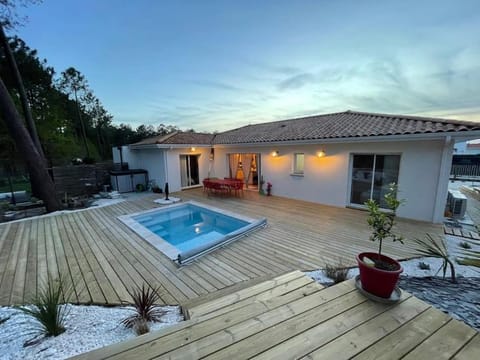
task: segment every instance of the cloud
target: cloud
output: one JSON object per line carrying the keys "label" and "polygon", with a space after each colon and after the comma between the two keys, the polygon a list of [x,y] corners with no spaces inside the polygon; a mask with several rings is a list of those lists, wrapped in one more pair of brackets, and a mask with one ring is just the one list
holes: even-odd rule
{"label": "cloud", "polygon": [[222,90],[224,90],[236,92],[241,92],[245,91],[245,90],[241,88],[234,85],[222,82],[209,80],[195,80],[191,82],[196,85]]}
{"label": "cloud", "polygon": [[315,77],[313,74],[309,73],[300,73],[302,74],[298,74],[291,76],[277,84],[277,88],[279,91],[292,90],[298,89],[303,87],[306,85],[315,81]]}

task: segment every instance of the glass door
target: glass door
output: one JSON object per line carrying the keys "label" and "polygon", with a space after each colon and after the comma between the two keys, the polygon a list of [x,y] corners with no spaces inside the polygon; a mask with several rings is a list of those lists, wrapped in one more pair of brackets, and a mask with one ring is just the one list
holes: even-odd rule
{"label": "glass door", "polygon": [[398,183],[398,179],[400,159],[400,155],[387,155],[365,154],[353,155],[350,204],[363,205],[369,199],[375,199],[380,205],[383,209],[385,205],[384,195],[389,192],[389,184],[394,183]]}
{"label": "glass door", "polygon": [[194,186],[199,185],[199,174],[198,155],[180,155],[180,164],[181,186],[182,188]]}

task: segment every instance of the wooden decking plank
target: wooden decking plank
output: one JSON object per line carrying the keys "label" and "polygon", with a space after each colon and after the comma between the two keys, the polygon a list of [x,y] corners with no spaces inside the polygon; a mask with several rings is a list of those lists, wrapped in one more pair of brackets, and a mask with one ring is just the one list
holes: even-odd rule
{"label": "wooden decking plank", "polygon": [[[239,300],[231,304],[224,306],[222,306],[220,301],[215,301],[215,303],[220,303],[215,310],[215,314],[222,314],[233,310],[234,309],[244,306],[249,303],[256,301],[265,301],[271,298],[278,297],[308,285],[315,282],[313,280],[305,276],[295,279],[286,283],[280,284],[274,287],[269,289],[245,298]],[[194,307],[188,310],[189,317],[196,317],[204,315],[210,311],[199,311]],[[321,289],[322,288],[320,285],[316,285]]]}
{"label": "wooden decking plank", "polygon": [[91,271],[81,260],[83,255],[76,244],[75,245],[76,240],[73,234],[66,228],[66,224],[68,224],[68,220],[64,214],[56,218],[58,228],[63,240],[62,243],[68,264],[74,292],[79,303],[92,303],[93,299],[91,295],[91,291],[85,280],[85,272]]}
{"label": "wooden decking plank", "polygon": [[477,333],[469,342],[465,344],[463,348],[461,348],[459,352],[453,357],[453,359],[458,360],[467,360],[476,359],[480,353],[480,333]]}
{"label": "wooden decking plank", "polygon": [[212,264],[213,266],[211,267],[217,267],[227,278],[235,283],[235,282],[244,281],[250,279],[250,277],[244,274],[235,268],[222,261],[217,257],[213,254],[207,258],[205,258],[206,262]]}
{"label": "wooden decking plank", "polygon": [[70,242],[78,262],[82,270],[82,274],[84,278],[92,303],[106,303],[107,301],[101,290],[90,263],[93,260],[88,261],[88,254],[90,253],[84,251],[83,236],[83,232],[81,232],[76,223],[74,218],[74,214],[66,214],[63,218],[64,224],[68,224]]}
{"label": "wooden decking plank", "polygon": [[199,285],[186,276],[181,282],[178,278],[183,276],[177,273],[178,269],[176,265],[162,253],[147,242],[139,237],[129,229],[126,229],[125,225],[121,223],[116,219],[115,220],[104,217],[104,220],[110,223],[112,227],[114,227],[117,234],[123,240],[125,240],[142,255],[144,261],[148,259],[154,269],[157,269],[158,274],[164,278],[167,284],[170,283],[179,291],[174,297],[178,300],[182,300],[186,298],[196,297],[198,294],[191,288]]}
{"label": "wooden decking plank", "polygon": [[[129,249],[134,258],[136,263],[147,266],[147,273],[142,273],[143,277],[150,274],[155,274],[155,281],[144,279],[152,285],[158,282],[160,282],[175,302],[186,300],[188,298],[198,296],[195,292],[182,281],[179,281],[178,276],[174,273],[164,264],[163,259],[167,259],[160,252],[142,240],[138,241],[136,234],[131,233],[129,234],[124,231],[121,224],[116,223],[104,216],[102,220],[109,224],[110,229],[115,229],[116,236],[119,242],[123,243],[125,247]],[[151,247],[148,250],[143,247],[147,245]],[[171,262],[168,258],[167,261]]]}
{"label": "wooden decking plank", "polygon": [[474,329],[459,321],[454,319],[453,319],[442,327],[404,357],[405,360],[414,359],[449,359],[452,357],[466,345],[477,333]]}
{"label": "wooden decking plank", "polygon": [[37,256],[37,242],[38,236],[37,231],[38,223],[38,219],[34,219],[29,222],[30,231],[28,245],[28,255],[26,272],[26,276],[24,286],[24,294],[23,303],[31,303],[33,299],[37,296],[36,289],[37,291],[37,265],[38,261]]}
{"label": "wooden decking plank", "polygon": [[44,217],[39,218],[37,233],[37,281],[36,285],[37,285],[36,293],[38,294],[45,285],[48,277],[48,266],[46,250],[46,245],[45,224],[46,218]]}
{"label": "wooden decking plank", "polygon": [[178,298],[182,299],[186,296],[167,281],[158,278],[158,270],[151,262],[147,261],[142,257],[140,252],[128,241],[124,239],[123,234],[120,234],[114,231],[115,227],[114,224],[110,223],[102,213],[94,211],[93,213],[96,218],[100,221],[100,225],[107,237],[111,239],[111,245],[127,259],[123,264],[123,265],[131,270],[131,275],[135,277],[135,282],[129,284],[128,287],[132,289],[145,283],[155,287],[161,285],[161,299],[166,304],[176,304]]}
{"label": "wooden decking plank", "polygon": [[370,344],[379,340],[428,309],[431,306],[413,297],[403,303],[399,306],[395,306],[379,315],[367,321],[330,342],[320,347],[306,356],[309,359],[322,359],[335,357],[335,359],[349,359],[368,347]]}
{"label": "wooden decking plank", "polygon": [[[344,287],[342,291],[350,291],[346,295],[344,292],[341,297],[333,297],[337,293],[325,289],[259,315],[198,340],[194,343],[179,347],[170,353],[163,354],[161,358],[167,358],[176,354],[188,353],[197,358],[202,357],[220,359],[230,358],[236,354],[242,354],[243,357],[248,358],[258,353],[265,346],[277,341],[281,342],[281,338],[287,336],[293,336],[298,329],[308,328],[321,321],[334,317],[348,309],[356,308],[367,302],[360,294]],[[277,301],[280,297],[265,301],[267,303]]]}
{"label": "wooden decking plank", "polygon": [[0,287],[0,304],[9,304],[13,287],[14,281],[15,272],[18,259],[18,255],[21,249],[22,237],[25,228],[24,226],[24,222],[20,222],[17,231],[15,232],[15,236],[12,240],[12,245],[9,252],[5,254],[8,258],[1,260],[5,262],[5,266]]}
{"label": "wooden decking plank", "polygon": [[[258,301],[251,303],[246,306],[218,316],[213,312],[203,317],[190,320],[184,323],[184,327],[178,327],[171,331],[160,332],[153,342],[151,337],[148,341],[137,340],[126,344],[120,344],[107,350],[88,354],[87,358],[92,359],[110,357],[117,358],[140,359],[162,356],[167,357],[167,352],[174,350],[176,356],[186,356],[197,359],[202,354],[188,351],[191,347],[195,348],[200,340],[208,342],[211,336],[226,335],[224,329],[239,326],[247,332],[252,326],[259,327],[264,321],[277,322],[282,321],[280,316],[291,317],[300,312],[306,312],[310,309],[316,309],[322,304],[328,303],[333,304],[334,300],[346,294],[356,294],[356,302],[365,300],[358,294],[353,293],[350,286],[340,286],[335,289],[331,288],[316,292],[309,296],[303,296],[295,299],[283,297],[274,298],[267,301]],[[188,347],[178,348],[183,345]]]}
{"label": "wooden decking plank", "polygon": [[366,349],[352,358],[359,360],[381,359],[385,360],[401,358],[422,342],[441,327],[450,321],[450,317],[446,314],[432,307],[427,310],[415,318],[400,327],[378,341],[373,343]]}
{"label": "wooden decking plank", "polygon": [[295,271],[261,283],[220,298],[197,306],[189,309],[190,316],[198,316],[193,314],[203,315],[208,313],[217,311],[221,308],[231,305],[242,300],[253,296],[298,278],[304,277],[303,273]]}
{"label": "wooden decking plank", "polygon": [[86,233],[85,239],[87,240],[88,244],[98,263],[101,277],[99,281],[102,285],[104,293],[110,304],[119,304],[123,301],[130,301],[131,297],[114,268],[117,259],[113,256],[111,252],[107,250],[104,243],[107,240],[91,226],[92,219],[87,219],[83,213],[78,213],[77,219]]}
{"label": "wooden decking plank", "polygon": [[[379,315],[393,307],[383,304],[374,303],[369,300],[354,307],[350,307],[340,312],[336,312],[334,317],[315,319],[314,314],[312,321],[307,318],[305,324],[297,320],[297,325],[294,331],[288,331],[289,328],[282,326],[261,334],[258,341],[263,340],[260,345],[265,351],[258,354],[260,349],[257,348],[257,354],[254,358],[261,359],[269,359],[278,357],[295,358],[299,358],[308,354],[312,351],[344,334],[369,319]],[[401,304],[410,299],[409,294],[404,294]]]}
{"label": "wooden decking plank", "polygon": [[12,304],[21,304],[23,303],[25,284],[28,256],[29,243],[31,227],[29,226],[25,226],[22,236],[18,240],[20,243],[20,247],[19,251],[16,255],[16,265],[14,274],[12,288],[9,303]]}
{"label": "wooden decking plank", "polygon": [[44,217],[45,241],[46,255],[48,276],[52,277],[52,279],[58,279],[59,273],[57,262],[56,255],[53,242],[52,227],[52,217]]}

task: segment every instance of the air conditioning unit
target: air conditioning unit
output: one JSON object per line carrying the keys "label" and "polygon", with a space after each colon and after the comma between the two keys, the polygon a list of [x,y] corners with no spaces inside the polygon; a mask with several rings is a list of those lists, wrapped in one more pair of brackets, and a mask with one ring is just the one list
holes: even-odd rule
{"label": "air conditioning unit", "polygon": [[448,201],[448,206],[453,218],[460,219],[464,218],[466,210],[467,204],[467,198],[460,191],[454,190],[449,190],[448,194],[447,203]]}

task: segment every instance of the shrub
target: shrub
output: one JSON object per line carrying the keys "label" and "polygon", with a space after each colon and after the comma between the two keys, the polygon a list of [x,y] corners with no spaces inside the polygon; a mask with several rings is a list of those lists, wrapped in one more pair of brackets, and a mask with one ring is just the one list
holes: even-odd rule
{"label": "shrub", "polygon": [[430,265],[424,262],[420,262],[419,261],[418,266],[421,270],[430,270]]}
{"label": "shrub", "polygon": [[143,319],[136,319],[135,324],[134,322],[133,328],[135,332],[138,336],[148,333],[150,330],[148,323]]}
{"label": "shrub", "polygon": [[38,295],[34,298],[30,307],[22,306],[18,307],[19,310],[32,317],[39,323],[38,331],[45,336],[58,336],[66,330],[64,325],[66,316],[68,315],[66,307],[61,305],[63,303],[69,301],[73,292],[73,287],[69,284],[67,285],[64,277],[53,278],[49,274],[47,280],[40,289]]}
{"label": "shrub", "polygon": [[348,279],[348,275],[350,270],[349,268],[344,267],[341,261],[339,261],[338,265],[334,265],[326,264],[325,269],[323,269],[323,273],[336,284],[344,281]]}
{"label": "shrub", "polygon": [[431,257],[439,258],[443,260],[442,271],[443,269],[443,278],[445,278],[447,267],[450,266],[451,276],[452,282],[456,282],[455,269],[454,263],[450,260],[448,251],[445,243],[442,237],[439,237],[438,243],[430,234],[426,234],[426,239],[413,239],[413,241],[419,246],[415,249],[419,254]]}
{"label": "shrub", "polygon": [[460,241],[459,246],[465,249],[471,249],[471,245],[468,242],[464,241],[465,242],[461,242]]}
{"label": "shrub", "polygon": [[135,314],[131,315],[122,321],[122,324],[129,328],[134,328],[139,321],[150,322],[160,322],[164,312],[158,304],[160,297],[160,287],[154,288],[149,285],[142,284],[142,288],[138,287],[133,290],[128,292],[132,298]]}

